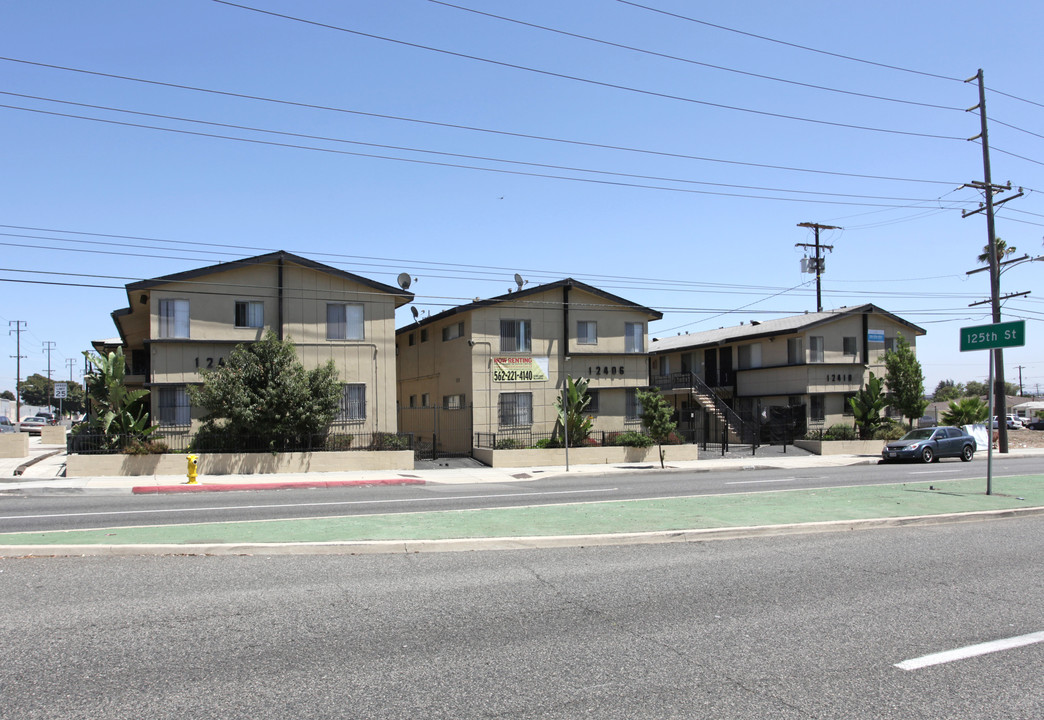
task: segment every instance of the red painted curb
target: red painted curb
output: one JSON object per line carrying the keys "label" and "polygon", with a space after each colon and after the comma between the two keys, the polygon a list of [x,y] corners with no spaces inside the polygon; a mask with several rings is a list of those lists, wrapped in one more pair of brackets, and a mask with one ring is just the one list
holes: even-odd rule
{"label": "red painted curb", "polygon": [[198,492],[209,492],[288,489],[345,487],[360,486],[421,485],[426,483],[421,479],[380,479],[376,480],[332,481],[309,481],[258,483],[187,484],[160,486],[136,486],[132,488],[132,494],[148,494]]}

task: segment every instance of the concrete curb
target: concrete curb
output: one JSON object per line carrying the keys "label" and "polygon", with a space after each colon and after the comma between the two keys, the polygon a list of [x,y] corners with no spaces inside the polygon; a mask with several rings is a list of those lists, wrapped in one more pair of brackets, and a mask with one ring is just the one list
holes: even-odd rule
{"label": "concrete curb", "polygon": [[137,486],[130,488],[131,494],[154,494],[177,493],[265,490],[323,488],[366,486],[423,485],[427,482],[422,479],[404,479],[392,479],[325,481],[294,481],[247,483],[221,483],[207,484],[203,483],[191,484],[186,483],[175,485]]}
{"label": "concrete curb", "polygon": [[58,449],[37,456],[26,462],[18,466],[13,472],[13,476],[22,476],[25,470],[35,464],[41,461],[64,452],[64,450]]}
{"label": "concrete curb", "polygon": [[671,543],[687,543],[775,536],[926,526],[965,522],[975,522],[1044,515],[1044,507],[1033,507],[924,516],[828,521],[812,523],[588,535],[481,538],[432,540],[347,541],[304,543],[262,543],[119,545],[0,545],[0,558],[37,557],[204,555],[223,556],[248,555],[360,555],[402,553],[540,549]]}

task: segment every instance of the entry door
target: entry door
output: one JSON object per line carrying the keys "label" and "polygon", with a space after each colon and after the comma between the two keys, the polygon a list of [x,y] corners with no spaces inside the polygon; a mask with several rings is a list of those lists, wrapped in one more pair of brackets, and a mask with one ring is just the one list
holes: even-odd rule
{"label": "entry door", "polygon": [[718,386],[727,387],[733,385],[734,376],[733,369],[733,360],[732,347],[721,347],[719,352],[720,376]]}
{"label": "entry door", "polygon": [[705,381],[709,386],[714,387],[718,385],[718,374],[717,349],[706,349],[704,352],[704,357]]}

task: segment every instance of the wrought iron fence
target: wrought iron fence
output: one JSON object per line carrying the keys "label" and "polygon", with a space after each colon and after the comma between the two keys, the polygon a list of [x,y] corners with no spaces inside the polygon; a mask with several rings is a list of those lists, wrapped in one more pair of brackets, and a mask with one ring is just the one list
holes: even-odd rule
{"label": "wrought iron fence", "polygon": [[196,452],[203,453],[213,452],[240,453],[263,452],[281,453],[292,452],[366,451],[383,450],[414,450],[414,434],[383,432],[358,433],[330,432],[275,440],[253,436],[225,437],[217,438],[183,434],[155,434],[145,438],[129,435],[109,435],[82,433],[70,435],[67,440],[68,452],[78,454],[143,454]]}
{"label": "wrought iron fence", "polygon": [[[561,435],[550,432],[532,432],[528,430],[509,430],[495,433],[476,433],[476,447],[495,450],[521,449],[563,448],[564,444]],[[617,431],[592,431],[582,443],[570,443],[570,447],[590,447],[636,445],[634,436],[643,434],[637,431],[625,430]],[[685,444],[689,442],[681,433],[672,432],[664,444]],[[649,444],[656,443],[650,439]]]}

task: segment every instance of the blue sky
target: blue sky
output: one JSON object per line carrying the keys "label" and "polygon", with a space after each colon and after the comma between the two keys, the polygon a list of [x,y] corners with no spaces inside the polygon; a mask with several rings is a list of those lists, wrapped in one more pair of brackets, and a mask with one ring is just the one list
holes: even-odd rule
{"label": "blue sky", "polygon": [[[1022,187],[1025,194],[998,210],[996,234],[1032,257],[1044,254],[1044,93],[1039,78],[1044,5],[1023,1],[987,12],[973,2],[801,2],[693,3],[680,0],[456,1],[456,6],[422,0],[243,0],[254,10],[208,0],[176,2],[42,0],[0,5],[0,134],[6,171],[0,176],[1,322],[5,330],[24,320],[22,376],[47,370],[46,342],[53,342],[52,375],[77,378],[91,340],[116,335],[109,313],[126,305],[124,283],[282,248],[391,285],[403,270],[415,277],[416,306],[424,313],[508,291],[515,271],[534,284],[572,276],[665,313],[649,330],[657,338],[816,310],[814,277],[800,272],[801,244],[814,240],[802,221],[841,226],[820,236],[831,247],[823,279],[824,308],[872,302],[928,330],[917,346],[929,393],[942,379],[984,380],[988,355],[958,352],[958,328],[990,322],[988,306],[968,306],[989,296],[987,273],[966,275],[988,238],[984,213],[961,219],[982,197],[962,184],[984,179],[981,146],[966,139],[979,133],[977,88],[960,81],[985,71],[993,181]],[[1006,377],[1032,391],[1044,384],[1043,263],[1025,263],[1004,272],[1001,291],[1035,293],[1005,301],[1003,320],[1026,319],[1028,343],[1005,353]],[[0,389],[14,388],[16,336],[8,334],[0,362]]]}

